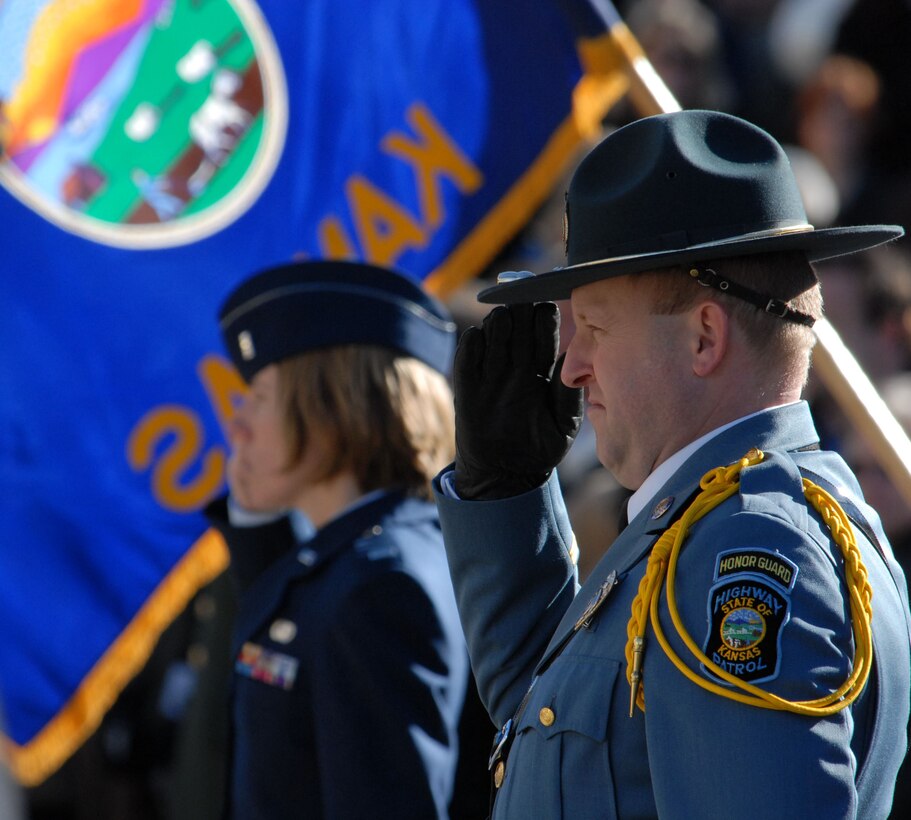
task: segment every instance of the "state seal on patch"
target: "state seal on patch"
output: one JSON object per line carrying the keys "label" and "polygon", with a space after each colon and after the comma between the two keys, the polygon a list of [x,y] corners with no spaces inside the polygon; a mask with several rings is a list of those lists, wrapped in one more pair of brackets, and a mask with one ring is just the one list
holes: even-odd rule
{"label": "state seal on patch", "polygon": [[[704,645],[704,652],[718,668],[745,681],[753,683],[771,680],[779,675],[781,635],[790,617],[790,593],[797,575],[797,566],[782,556],[769,550],[751,548],[726,551],[719,556],[715,574],[715,584],[710,588],[707,607],[708,632]],[[703,671],[709,676],[719,679],[713,668],[703,665]]]}
{"label": "state seal on patch", "polygon": [[748,606],[731,609],[722,619],[719,631],[722,643],[733,650],[748,649],[760,643],[765,635],[766,631],[766,625],[764,617],[754,608]]}

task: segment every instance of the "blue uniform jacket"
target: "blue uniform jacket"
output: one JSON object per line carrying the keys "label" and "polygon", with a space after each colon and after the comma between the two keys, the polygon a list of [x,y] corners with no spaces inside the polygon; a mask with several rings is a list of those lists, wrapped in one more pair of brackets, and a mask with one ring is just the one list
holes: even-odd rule
{"label": "blue uniform jacket", "polygon": [[[520,717],[492,817],[585,820],[592,818],[883,818],[888,815],[896,773],[905,753],[909,702],[909,617],[905,579],[852,474],[838,454],[814,450],[818,437],[805,402],[764,412],[724,431],[695,453],[616,539],[580,591],[570,557],[572,534],[555,475],[540,489],[500,502],[459,501],[441,495],[438,478],[435,488],[458,602],[479,689],[496,724],[513,717],[540,664],[550,663],[534,684]],[[759,686],[791,700],[809,700],[832,692],[848,676],[854,652],[840,551],[802,494],[800,465],[836,486],[866,512],[886,551],[897,584],[870,542],[858,531],[857,540],[873,591],[874,672],[862,696],[850,707],[828,718],[813,718],[746,705],[703,690],[671,664],[649,627],[643,671],[645,709],[630,717],[625,655],[630,610],[653,543],[690,501],[704,473],[742,458],[752,446],[766,452],[765,462],[742,471],[740,491],[693,526],[677,566],[676,598],[686,630],[711,658],[721,634],[734,647],[758,641],[759,656],[739,671]],[[581,629],[551,662],[550,658],[612,570],[619,579],[587,629]],[[660,622],[679,656],[702,677],[711,678],[688,653],[672,626],[662,592]],[[724,603],[748,594],[755,603],[727,622],[719,615]],[[737,568],[750,563],[749,555],[763,559],[764,570]]]}
{"label": "blue uniform jacket", "polygon": [[[244,589],[234,630],[235,668],[231,699],[233,742],[229,814],[239,820],[277,820],[294,817],[355,818],[445,818],[457,764],[456,732],[468,675],[468,662],[434,504],[389,493],[356,508],[325,526],[312,539],[287,552],[253,578],[240,578]],[[256,549],[255,539],[241,529],[233,547]],[[261,568],[253,555],[238,559],[235,569]]]}

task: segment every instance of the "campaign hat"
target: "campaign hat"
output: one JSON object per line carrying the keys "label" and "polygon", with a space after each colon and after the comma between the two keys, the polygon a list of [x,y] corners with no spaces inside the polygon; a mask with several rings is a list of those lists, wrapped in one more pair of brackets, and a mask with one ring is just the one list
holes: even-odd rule
{"label": "campaign hat", "polygon": [[239,284],[226,298],[218,313],[220,330],[231,360],[248,383],[263,367],[301,353],[340,345],[357,344],[383,346],[417,359],[445,375],[450,369],[456,338],[456,326],[446,308],[416,281],[403,274],[365,262],[319,260],[294,262],[264,269]]}
{"label": "campaign hat", "polygon": [[809,224],[794,173],[783,147],[766,131],[738,117],[717,111],[687,110],[642,118],[623,126],[606,137],[582,160],[572,177],[566,197],[564,232],[567,265],[536,275],[526,272],[502,274],[497,285],[479,292],[479,302],[505,304],[566,299],[574,288],[607,278],[667,267],[770,252],[803,251],[811,263],[866,249],[900,237],[905,231],[898,225],[870,225],[816,229]]}

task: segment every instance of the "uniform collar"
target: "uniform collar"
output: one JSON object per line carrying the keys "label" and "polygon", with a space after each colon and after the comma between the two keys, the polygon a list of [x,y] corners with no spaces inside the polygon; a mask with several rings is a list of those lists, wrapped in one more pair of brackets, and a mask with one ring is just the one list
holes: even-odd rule
{"label": "uniform collar", "polygon": [[637,524],[640,529],[650,533],[658,533],[667,528],[682,505],[688,503],[702,476],[715,468],[728,465],[742,457],[754,446],[762,450],[775,450],[791,452],[808,448],[820,442],[806,401],[794,403],[764,410],[740,420],[718,431],[686,457],[684,462],[660,487],[651,497],[637,516],[631,518],[631,524]]}
{"label": "uniform collar", "polygon": [[[713,430],[687,445],[672,455],[653,470],[640,487],[633,493],[628,502],[628,520],[632,521],[658,491],[680,468],[690,456],[711,440],[723,432],[741,423],[757,416],[773,408],[766,408],[739,418]],[[787,407],[792,405],[788,404],[779,407]]]}
{"label": "uniform collar", "polygon": [[375,525],[402,500],[402,492],[379,490],[362,497],[349,506],[315,532],[309,539],[299,546],[297,557],[300,564],[309,570],[323,563]]}
{"label": "uniform collar", "polygon": [[[318,532],[311,519],[302,510],[292,509],[289,513],[291,525],[298,542],[303,543],[311,540]],[[359,508],[369,504],[383,496],[387,491],[382,489],[378,489],[361,496],[344,508],[323,526],[327,526],[336,520],[345,516]]]}

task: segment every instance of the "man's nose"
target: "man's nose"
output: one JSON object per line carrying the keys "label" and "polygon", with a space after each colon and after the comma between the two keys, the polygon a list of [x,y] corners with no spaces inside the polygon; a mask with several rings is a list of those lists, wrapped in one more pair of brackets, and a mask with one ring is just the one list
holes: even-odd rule
{"label": "man's nose", "polygon": [[590,380],[591,372],[586,359],[583,355],[578,335],[574,335],[566,350],[566,357],[561,372],[561,380],[568,388],[579,388],[585,386]]}

